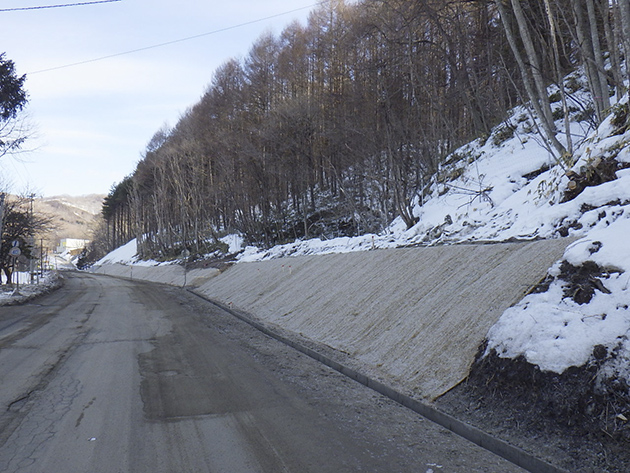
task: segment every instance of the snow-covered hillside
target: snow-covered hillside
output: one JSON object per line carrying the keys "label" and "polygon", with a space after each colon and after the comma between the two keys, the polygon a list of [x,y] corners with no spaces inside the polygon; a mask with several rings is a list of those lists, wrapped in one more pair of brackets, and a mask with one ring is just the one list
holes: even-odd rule
{"label": "snow-covered hillside", "polygon": [[[414,212],[420,221],[408,230],[398,218],[383,233],[328,240],[312,239],[262,250],[254,247],[242,248],[238,237],[230,236],[225,239],[232,251],[240,251],[238,261],[247,262],[283,257],[357,251],[415,245],[429,245],[571,237],[576,239],[568,248],[562,260],[549,269],[548,279],[535,292],[507,311],[489,333],[487,352],[510,358],[522,356],[543,370],[560,373],[572,366],[582,366],[595,356],[600,360],[607,360],[601,372],[606,375],[621,374],[630,380],[630,373],[626,367],[630,358],[630,310],[630,248],[625,239],[630,232],[630,136],[625,126],[628,107],[625,102],[615,106],[608,118],[597,130],[589,131],[585,121],[574,120],[571,125],[575,147],[573,165],[569,167],[552,156],[542,145],[526,109],[517,107],[506,122],[497,127],[485,141],[477,140],[461,148],[449,156],[427,195],[417,198]],[[96,264],[134,262],[135,243],[131,242]],[[157,263],[135,261],[144,265]]]}
{"label": "snow-covered hillside", "polygon": [[[382,234],[322,241],[316,240],[300,241],[263,251],[249,247],[240,256],[240,261],[252,261],[285,256],[354,251],[418,244],[428,245],[571,237],[578,239],[568,247],[562,261],[551,267],[543,292],[529,295],[516,306],[508,310],[488,335],[488,352],[495,350],[499,356],[515,358],[521,355],[543,370],[561,373],[570,366],[583,366],[594,355],[610,359],[603,372],[608,375],[622,371],[630,378],[627,366],[630,355],[630,310],[630,247],[626,240],[630,230],[630,134],[614,123],[625,122],[626,105],[619,105],[598,129],[587,135],[582,123],[574,122],[575,164],[569,168],[556,160],[542,146],[524,109],[515,109],[510,123],[499,126],[485,142],[478,140],[463,147],[450,156],[428,195],[416,203],[415,213],[420,221],[408,230],[398,219]],[[497,136],[505,131],[510,126],[509,138],[502,140]]]}

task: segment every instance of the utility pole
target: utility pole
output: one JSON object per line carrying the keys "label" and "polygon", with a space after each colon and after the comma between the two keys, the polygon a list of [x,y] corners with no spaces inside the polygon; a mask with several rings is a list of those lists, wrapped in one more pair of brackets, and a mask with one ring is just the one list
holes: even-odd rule
{"label": "utility pole", "polygon": [[[0,193],[0,250],[2,245],[3,229],[4,218],[5,206],[5,198],[6,194],[1,192]],[[1,284],[1,279],[0,282]]]}
{"label": "utility pole", "polygon": [[5,193],[0,193],[0,244],[1,246],[3,228],[5,204]]}
{"label": "utility pole", "polygon": [[[29,197],[30,197],[30,211],[29,224],[32,229],[34,213],[33,210],[33,206],[35,194],[31,193]],[[32,285],[34,281],[34,265],[33,254],[31,253],[29,260],[30,282]],[[35,244],[35,239],[33,235],[29,239],[29,243],[31,247],[31,252],[34,248]]]}

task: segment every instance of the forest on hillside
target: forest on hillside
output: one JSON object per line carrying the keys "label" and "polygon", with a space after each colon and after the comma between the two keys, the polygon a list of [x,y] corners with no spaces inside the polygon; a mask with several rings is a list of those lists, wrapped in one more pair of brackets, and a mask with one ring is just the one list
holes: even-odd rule
{"label": "forest on hillside", "polygon": [[[455,149],[475,138],[487,139],[498,124],[509,135],[511,128],[508,111],[518,104],[527,104],[545,150],[569,168],[574,145],[568,122],[571,111],[596,127],[623,95],[627,72],[623,65],[630,48],[630,0],[334,0],[323,2],[311,13],[306,24],[292,23],[277,35],[264,33],[242,59],[229,59],[215,73],[201,99],[190,107],[174,127],[156,130],[133,174],[114,186],[105,201],[99,244],[108,251],[136,237],[141,258],[165,259],[179,255],[184,250],[201,255],[216,247],[219,237],[227,233],[241,233],[248,242],[266,246],[299,238],[347,236],[379,231],[399,215],[409,228],[415,224],[413,205],[421,199]],[[580,71],[586,85],[564,79],[572,71]],[[552,112],[551,103],[562,102],[562,116]],[[589,100],[575,93],[589,90]]]}

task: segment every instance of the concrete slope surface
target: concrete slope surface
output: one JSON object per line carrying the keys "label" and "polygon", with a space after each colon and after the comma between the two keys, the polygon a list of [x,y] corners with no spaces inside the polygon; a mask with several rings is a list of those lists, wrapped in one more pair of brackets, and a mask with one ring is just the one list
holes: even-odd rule
{"label": "concrete slope surface", "polygon": [[343,352],[366,367],[371,375],[392,380],[414,395],[431,400],[448,391],[467,376],[475,354],[490,328],[507,308],[520,300],[527,291],[544,277],[548,268],[560,258],[570,240],[557,240],[479,245],[461,245],[411,248],[280,259],[235,265],[222,274],[206,281],[196,290],[207,297],[254,315],[263,321]]}

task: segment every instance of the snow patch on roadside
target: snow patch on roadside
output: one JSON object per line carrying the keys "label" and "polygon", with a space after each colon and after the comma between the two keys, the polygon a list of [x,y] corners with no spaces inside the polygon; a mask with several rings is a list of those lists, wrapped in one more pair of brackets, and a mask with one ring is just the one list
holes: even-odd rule
{"label": "snow patch on roadside", "polygon": [[19,304],[52,291],[61,285],[62,281],[57,271],[48,271],[40,278],[36,284],[30,284],[30,273],[19,273],[20,283],[19,290],[3,287],[0,291],[0,306],[8,305]]}

